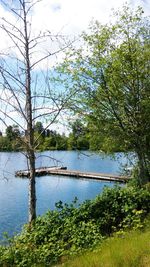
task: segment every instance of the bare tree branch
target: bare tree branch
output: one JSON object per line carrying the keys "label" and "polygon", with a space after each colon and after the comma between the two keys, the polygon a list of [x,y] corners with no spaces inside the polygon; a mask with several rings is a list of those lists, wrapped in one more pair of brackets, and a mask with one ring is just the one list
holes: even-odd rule
{"label": "bare tree branch", "polygon": [[[66,108],[69,95],[58,92],[53,92],[50,90],[49,77],[49,71],[43,70],[40,75],[40,68],[36,69],[41,63],[63,51],[72,44],[71,40],[68,44],[65,40],[65,36],[58,34],[53,36],[50,31],[41,32],[35,36],[35,35],[32,29],[32,11],[35,5],[42,0],[18,0],[14,1],[14,6],[9,6],[9,4],[2,0],[2,2],[9,10],[14,17],[14,22],[10,21],[6,18],[3,18],[0,22],[0,28],[6,35],[10,42],[5,50],[0,53],[1,57],[0,72],[0,99],[1,103],[0,114],[2,115],[0,120],[6,125],[9,120],[23,130],[25,136],[18,138],[25,150],[24,155],[26,156],[28,167],[30,171],[29,188],[29,222],[31,223],[36,217],[36,205],[35,170],[35,164],[36,158],[35,154],[38,142],[42,133],[50,127],[59,117],[62,111]],[[46,118],[49,116],[49,121],[41,133],[35,138],[34,126],[37,119]],[[54,51],[44,49],[44,55],[43,56],[42,44],[50,42],[49,48],[54,41],[58,43]],[[14,111],[18,117],[14,118]],[[38,52],[38,56],[34,54]],[[42,87],[39,86],[42,82]],[[40,80],[42,76],[42,81]]]}

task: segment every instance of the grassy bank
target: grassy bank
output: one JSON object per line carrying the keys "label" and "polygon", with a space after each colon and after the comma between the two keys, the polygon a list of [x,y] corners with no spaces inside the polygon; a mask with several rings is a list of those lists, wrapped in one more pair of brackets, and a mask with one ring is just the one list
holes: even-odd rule
{"label": "grassy bank", "polygon": [[146,230],[145,232],[137,231],[131,232],[121,237],[117,237],[109,238],[103,242],[103,244],[92,252],[88,252],[80,256],[68,261],[62,265],[56,267],[62,267],[60,266],[67,267],[121,267],[150,267],[150,230]]}

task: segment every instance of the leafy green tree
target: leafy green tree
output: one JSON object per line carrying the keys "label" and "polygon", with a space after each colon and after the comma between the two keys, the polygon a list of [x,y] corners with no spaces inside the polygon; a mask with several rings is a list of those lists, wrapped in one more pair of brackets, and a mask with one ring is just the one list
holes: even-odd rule
{"label": "leafy green tree", "polygon": [[19,136],[19,131],[18,127],[14,125],[12,127],[11,125],[7,127],[6,130],[6,136],[7,138],[10,142],[14,140],[15,138]]}
{"label": "leafy green tree", "polygon": [[64,133],[63,135],[62,133],[62,135],[58,133],[56,135],[56,149],[59,150],[66,150],[67,148],[67,138]]}
{"label": "leafy green tree", "polygon": [[72,130],[68,138],[68,149],[76,149],[81,150],[90,148],[89,147],[89,143],[87,134],[88,130],[87,128],[80,119],[77,119],[77,120],[69,124],[71,125]]}
{"label": "leafy green tree", "polygon": [[56,148],[56,139],[55,135],[56,135],[55,131],[48,131],[48,136],[43,139],[43,142],[40,142],[40,144],[39,149],[43,151],[46,150],[55,150]]}
{"label": "leafy green tree", "polygon": [[7,138],[8,137],[3,136],[0,136],[0,151],[11,151],[12,149],[12,145],[11,144]]}
{"label": "leafy green tree", "polygon": [[67,146],[68,150],[73,150],[77,149],[77,143],[75,138],[73,134],[74,133],[70,133],[67,141]]}
{"label": "leafy green tree", "polygon": [[45,131],[43,125],[40,121],[37,121],[35,124],[34,128],[34,132],[38,132],[36,133],[43,135],[41,136],[45,137]]}
{"label": "leafy green tree", "polygon": [[42,149],[40,149],[44,151],[45,150],[50,150],[55,148],[51,146],[51,139],[53,138],[49,137],[46,137],[44,140],[44,142],[42,146]]}
{"label": "leafy green tree", "polygon": [[135,152],[138,160],[138,176],[141,184],[150,181],[150,81],[149,77],[150,69],[150,51],[149,30],[150,24],[148,18],[144,18],[142,9],[138,8],[134,13],[128,6],[124,6],[122,10],[115,13],[115,23],[107,25],[102,25],[97,21],[90,24],[90,33],[83,33],[82,38],[82,48],[74,50],[68,53],[64,62],[58,69],[58,73],[64,74],[64,81],[71,88],[69,89],[79,92],[75,99],[75,110],[85,118],[88,122],[90,133],[95,142],[95,149],[101,149],[108,152],[116,151],[119,147],[123,150]]}
{"label": "leafy green tree", "polygon": [[2,139],[4,142],[5,143],[4,148],[5,151],[10,151],[14,150],[15,151],[19,151],[21,148],[21,135],[18,125],[9,125],[6,129],[6,137],[3,138],[5,139]]}
{"label": "leafy green tree", "polygon": [[89,148],[89,141],[86,135],[81,135],[83,136],[79,136],[77,140],[77,148],[80,150],[88,150]]}

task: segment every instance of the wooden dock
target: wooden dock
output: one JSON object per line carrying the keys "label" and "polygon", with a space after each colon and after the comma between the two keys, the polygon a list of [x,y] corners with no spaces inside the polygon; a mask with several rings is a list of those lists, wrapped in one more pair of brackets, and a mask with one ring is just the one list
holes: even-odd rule
{"label": "wooden dock", "polygon": [[[131,178],[127,176],[125,176],[117,175],[101,173],[87,172],[80,171],[74,170],[67,170],[67,168],[65,167],[45,167],[41,168],[37,168],[35,172],[36,172],[36,176],[50,175],[54,175],[65,176],[74,177],[78,178],[95,180],[100,181],[105,181],[121,182],[126,182]],[[30,172],[27,170],[20,170],[15,173],[15,176],[22,177],[29,177]]]}

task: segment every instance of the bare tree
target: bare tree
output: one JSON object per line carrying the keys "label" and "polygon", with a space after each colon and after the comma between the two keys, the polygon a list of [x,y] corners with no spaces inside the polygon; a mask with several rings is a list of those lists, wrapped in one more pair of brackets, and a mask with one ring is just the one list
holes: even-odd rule
{"label": "bare tree", "polygon": [[[29,222],[31,223],[36,217],[36,198],[35,175],[35,150],[40,136],[34,138],[34,124],[37,119],[46,118],[48,122],[46,128],[56,121],[61,112],[65,107],[69,96],[68,94],[64,95],[61,91],[53,93],[50,86],[49,79],[49,73],[46,69],[39,72],[44,67],[40,64],[44,63],[48,65],[48,59],[63,50],[68,46],[64,40],[63,36],[57,35],[52,35],[49,31],[35,35],[32,28],[32,12],[36,4],[38,4],[39,0],[19,0],[15,1],[11,1],[2,1],[2,3],[12,16],[10,20],[5,17],[1,19],[0,25],[1,33],[4,34],[8,41],[9,47],[1,51],[0,66],[0,110],[1,120],[4,124],[11,123],[18,125],[21,130],[25,133],[25,137],[21,139],[27,159],[30,172],[29,183]],[[43,51],[43,44],[46,42],[47,49]],[[57,40],[57,46],[52,43]]]}

